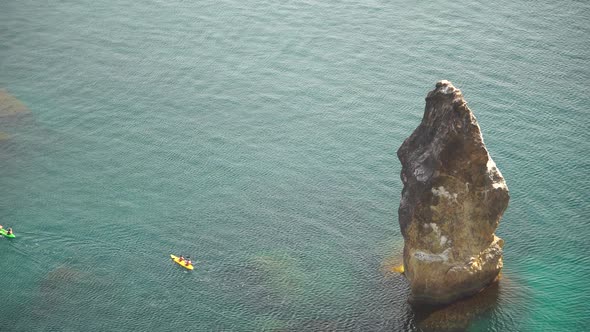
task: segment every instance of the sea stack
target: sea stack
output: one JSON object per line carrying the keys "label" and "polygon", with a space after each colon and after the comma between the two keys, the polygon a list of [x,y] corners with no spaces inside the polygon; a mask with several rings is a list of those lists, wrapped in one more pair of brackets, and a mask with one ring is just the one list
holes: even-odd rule
{"label": "sea stack", "polygon": [[494,234],[509,201],[509,192],[503,177],[486,149],[478,123],[463,97],[461,91],[453,86],[451,82],[444,80],[436,83],[435,89],[427,94],[424,115],[420,124],[396,152],[402,164],[401,179],[404,185],[399,208],[399,222],[404,241],[403,255],[405,275],[411,286],[411,303],[444,304],[476,293],[496,281],[503,265],[502,252],[504,241]]}

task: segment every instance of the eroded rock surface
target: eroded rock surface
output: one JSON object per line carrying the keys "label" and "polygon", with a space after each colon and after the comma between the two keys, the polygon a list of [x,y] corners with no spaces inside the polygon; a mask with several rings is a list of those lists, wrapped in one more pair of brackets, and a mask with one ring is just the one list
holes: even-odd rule
{"label": "eroded rock surface", "polygon": [[503,265],[502,256],[503,240],[493,234],[509,202],[508,187],[486,148],[476,119],[468,107],[460,91],[448,81],[441,81],[436,83],[436,88],[427,95],[424,115],[421,123],[403,143],[397,153],[402,165],[401,179],[404,185],[399,210],[399,223],[405,242],[403,255],[405,274],[411,285],[411,303],[444,304],[478,292],[496,280]]}

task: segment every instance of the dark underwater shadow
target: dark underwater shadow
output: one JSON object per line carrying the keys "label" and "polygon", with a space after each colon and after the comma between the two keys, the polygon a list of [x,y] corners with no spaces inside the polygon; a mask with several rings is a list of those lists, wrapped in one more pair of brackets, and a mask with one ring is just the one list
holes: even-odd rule
{"label": "dark underwater shadow", "polygon": [[24,131],[35,126],[35,121],[29,108],[25,104],[2,88],[0,88],[0,143],[4,150],[12,140],[14,135],[24,130]]}
{"label": "dark underwater shadow", "polygon": [[30,110],[19,100],[15,97],[10,94],[4,89],[0,89],[0,117],[12,117],[25,114],[29,114]]}
{"label": "dark underwater shadow", "polygon": [[408,304],[407,309],[410,311],[407,316],[413,320],[413,323],[419,330],[427,332],[434,331],[466,331],[475,320],[496,308],[499,302],[501,289],[501,281],[496,281],[485,289],[471,297],[465,298],[444,306],[412,305]]}

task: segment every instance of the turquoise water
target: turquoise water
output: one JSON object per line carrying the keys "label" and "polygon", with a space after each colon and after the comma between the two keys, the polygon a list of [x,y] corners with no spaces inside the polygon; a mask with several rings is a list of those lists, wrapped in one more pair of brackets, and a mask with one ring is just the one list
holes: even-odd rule
{"label": "turquoise water", "polygon": [[[590,328],[589,258],[590,214],[589,148],[590,4],[580,1],[500,1],[493,3],[370,1],[110,1],[63,1],[49,3],[29,0],[0,2],[0,86],[28,106],[30,114],[0,118],[0,130],[11,137],[0,142],[0,224],[15,227],[16,240],[0,239],[1,331],[331,331],[418,331],[425,328],[418,313],[407,305],[408,287],[403,278],[388,271],[404,246],[396,219],[401,187],[396,149],[419,123],[426,94],[438,79],[448,79],[461,89],[480,122],[486,143],[511,189],[511,202],[497,233],[506,240],[504,276],[490,306],[469,317],[459,328],[474,331],[581,331]],[[169,262],[169,253],[189,255],[197,262],[191,273]]]}

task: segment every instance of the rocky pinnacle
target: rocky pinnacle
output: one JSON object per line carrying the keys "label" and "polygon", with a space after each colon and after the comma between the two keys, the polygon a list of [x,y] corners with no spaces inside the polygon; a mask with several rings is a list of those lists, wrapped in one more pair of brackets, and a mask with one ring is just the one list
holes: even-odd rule
{"label": "rocky pinnacle", "polygon": [[508,189],[502,175],[486,149],[478,123],[459,90],[448,81],[443,80],[436,83],[436,88],[427,94],[424,115],[420,124],[396,152],[402,164],[401,179],[404,185],[399,208],[399,222],[404,241],[404,251],[403,255],[405,274],[411,285],[411,303],[443,304],[478,292],[496,280],[503,265],[502,256],[503,241],[494,234],[509,201]]}

